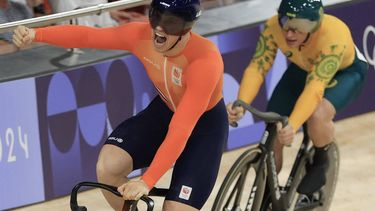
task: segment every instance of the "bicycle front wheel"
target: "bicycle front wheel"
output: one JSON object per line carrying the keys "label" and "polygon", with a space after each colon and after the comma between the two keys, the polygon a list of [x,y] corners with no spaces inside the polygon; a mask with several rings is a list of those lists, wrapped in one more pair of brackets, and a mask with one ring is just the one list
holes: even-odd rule
{"label": "bicycle front wheel", "polygon": [[[251,210],[253,206],[260,206],[263,197],[264,191],[264,185],[261,187],[257,187],[255,183],[257,172],[261,163],[260,159],[261,155],[261,150],[257,148],[253,148],[244,152],[235,162],[229,171],[224,180],[215,199],[212,209],[212,211],[232,211]],[[258,174],[260,180],[264,180],[262,184],[265,184],[265,177],[259,176]],[[255,194],[251,194],[253,188]]]}

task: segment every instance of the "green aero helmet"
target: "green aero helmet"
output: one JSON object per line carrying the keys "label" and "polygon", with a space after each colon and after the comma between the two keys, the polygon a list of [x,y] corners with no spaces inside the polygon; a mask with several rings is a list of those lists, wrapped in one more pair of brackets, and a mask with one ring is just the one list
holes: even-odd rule
{"label": "green aero helmet", "polygon": [[323,13],[323,6],[321,0],[282,0],[278,10],[279,19],[279,23],[282,28],[287,30],[291,28],[306,33],[310,33],[315,31],[320,25],[322,19]]}

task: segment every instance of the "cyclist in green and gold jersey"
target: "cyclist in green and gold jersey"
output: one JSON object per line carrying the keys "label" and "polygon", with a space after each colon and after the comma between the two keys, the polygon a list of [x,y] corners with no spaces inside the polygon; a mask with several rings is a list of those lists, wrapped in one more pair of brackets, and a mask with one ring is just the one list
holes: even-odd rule
{"label": "cyclist in green and gold jersey", "polygon": [[[355,45],[348,26],[336,17],[324,14],[321,0],[282,0],[277,15],[267,21],[258,41],[256,52],[244,73],[237,98],[249,103],[254,100],[267,73],[273,65],[278,49],[288,58],[290,64],[275,89],[268,104],[267,110],[276,112],[289,117],[289,125],[283,128],[279,127],[278,140],[275,149],[278,171],[282,167],[282,147],[292,142],[294,135],[305,121],[308,126],[308,132],[315,146],[315,153],[312,166],[308,167],[308,173],[303,179],[297,191],[304,194],[310,194],[319,190],[325,183],[325,173],[329,164],[327,156],[327,150],[334,139],[334,126],[333,119],[336,113],[342,109],[359,94],[367,76],[368,66],[366,61]],[[227,104],[230,122],[238,121],[244,115],[244,111],[241,107],[232,108],[232,104]]]}

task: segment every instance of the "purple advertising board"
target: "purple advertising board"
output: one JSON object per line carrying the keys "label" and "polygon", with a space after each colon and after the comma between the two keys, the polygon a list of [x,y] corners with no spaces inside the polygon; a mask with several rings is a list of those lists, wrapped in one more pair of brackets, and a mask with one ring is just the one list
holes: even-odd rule
{"label": "purple advertising board", "polygon": [[0,84],[0,94],[1,98],[0,109],[0,210],[4,210],[10,208],[45,200],[44,191],[44,183],[41,156],[38,123],[37,106],[35,90],[35,82],[32,77],[31,79],[27,79],[9,82]]}
{"label": "purple advertising board", "polygon": [[353,4],[344,6],[344,5],[335,7],[327,10],[327,13],[331,14],[341,19],[349,26],[355,43],[358,48],[366,58],[369,63],[369,72],[366,84],[360,96],[352,103],[337,115],[337,119],[341,119],[350,116],[361,114],[375,109],[375,99],[373,91],[374,90],[375,72],[375,14],[373,11],[375,7],[375,1],[371,0],[364,0]]}
{"label": "purple advertising board", "polygon": [[155,94],[141,63],[133,56],[128,56],[122,59],[108,61],[98,64],[42,77],[36,79],[38,99],[38,106],[40,121],[40,138],[43,143],[42,147],[45,184],[45,194],[47,199],[53,198],[67,194],[75,184],[81,181],[96,181],[95,167],[99,151],[108,135],[119,123],[135,114],[145,107]]}

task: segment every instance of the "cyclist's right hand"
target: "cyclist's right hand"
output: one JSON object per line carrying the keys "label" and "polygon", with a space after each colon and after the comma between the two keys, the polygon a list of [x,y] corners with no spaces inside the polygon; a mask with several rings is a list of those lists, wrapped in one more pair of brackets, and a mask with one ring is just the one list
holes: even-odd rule
{"label": "cyclist's right hand", "polygon": [[294,139],[295,133],[291,125],[289,124],[287,124],[284,128],[281,123],[278,123],[277,126],[277,140],[282,144],[287,146],[291,146],[292,143]]}
{"label": "cyclist's right hand", "polygon": [[13,43],[18,47],[24,47],[32,43],[35,38],[35,30],[24,26],[19,26],[14,30],[13,39]]}
{"label": "cyclist's right hand", "polygon": [[229,123],[232,124],[239,121],[244,115],[245,111],[243,107],[239,106],[237,106],[233,108],[233,103],[230,103],[226,105],[227,110]]}

